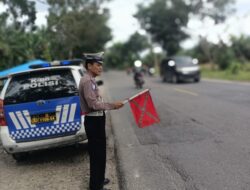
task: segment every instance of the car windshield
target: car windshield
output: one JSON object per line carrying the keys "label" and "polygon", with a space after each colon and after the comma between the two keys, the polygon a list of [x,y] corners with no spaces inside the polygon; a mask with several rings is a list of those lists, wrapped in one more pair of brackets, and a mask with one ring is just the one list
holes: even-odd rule
{"label": "car windshield", "polygon": [[56,70],[44,70],[36,72],[32,72],[19,75],[13,76],[7,89],[4,100],[4,105],[11,104],[15,104],[35,101],[40,100],[52,99],[66,97],[74,95],[78,95],[78,92],[75,81],[73,77],[70,69],[58,69]]}
{"label": "car windshield", "polygon": [[192,58],[190,57],[175,57],[174,60],[177,66],[182,66],[180,67],[187,66],[194,66],[193,61],[192,63]]}

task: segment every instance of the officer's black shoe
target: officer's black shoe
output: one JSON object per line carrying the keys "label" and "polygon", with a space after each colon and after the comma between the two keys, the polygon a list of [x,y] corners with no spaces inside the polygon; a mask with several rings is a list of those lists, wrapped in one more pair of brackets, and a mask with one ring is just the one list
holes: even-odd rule
{"label": "officer's black shoe", "polygon": [[103,184],[104,185],[106,185],[110,183],[110,180],[107,178],[105,178]]}

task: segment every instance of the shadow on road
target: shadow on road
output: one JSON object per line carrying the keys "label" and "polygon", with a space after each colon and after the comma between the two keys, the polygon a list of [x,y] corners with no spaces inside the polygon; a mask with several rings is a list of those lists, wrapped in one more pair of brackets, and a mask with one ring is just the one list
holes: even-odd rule
{"label": "shadow on road", "polygon": [[190,84],[198,84],[198,82],[194,82],[191,80],[180,81],[177,83],[168,82],[164,82],[160,79],[154,79],[153,82],[160,84],[176,85],[181,84],[187,85]]}
{"label": "shadow on road", "polygon": [[85,156],[87,153],[87,142],[84,142],[73,145],[64,147],[60,147],[51,149],[35,151],[28,153],[24,160],[18,161],[17,164],[21,166],[22,165],[26,165],[48,163],[53,163],[53,162],[62,164],[66,164],[75,162],[75,160],[79,160],[82,156],[86,157]]}

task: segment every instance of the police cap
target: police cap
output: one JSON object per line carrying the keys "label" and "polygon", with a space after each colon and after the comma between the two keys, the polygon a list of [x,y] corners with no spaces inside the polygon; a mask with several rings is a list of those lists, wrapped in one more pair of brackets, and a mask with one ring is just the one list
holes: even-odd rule
{"label": "police cap", "polygon": [[104,52],[99,52],[97,53],[83,53],[83,58],[85,61],[85,63],[91,63],[96,62],[102,65],[103,63],[103,56]]}

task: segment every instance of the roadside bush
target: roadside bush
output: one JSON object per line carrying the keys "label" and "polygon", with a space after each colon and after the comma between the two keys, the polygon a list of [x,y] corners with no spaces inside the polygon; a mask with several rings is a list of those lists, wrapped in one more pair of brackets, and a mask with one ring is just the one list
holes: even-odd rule
{"label": "roadside bush", "polygon": [[250,72],[250,63],[246,63],[242,65],[242,70],[247,71],[245,72]]}
{"label": "roadside bush", "polygon": [[232,50],[229,48],[225,46],[220,47],[216,48],[215,47],[213,55],[215,62],[219,67],[222,70],[227,70],[225,69],[229,68],[230,64],[234,58],[234,54]]}
{"label": "roadside bush", "polygon": [[228,69],[229,73],[232,74],[236,75],[240,73],[239,72],[241,71],[241,64],[239,63],[231,63]]}

